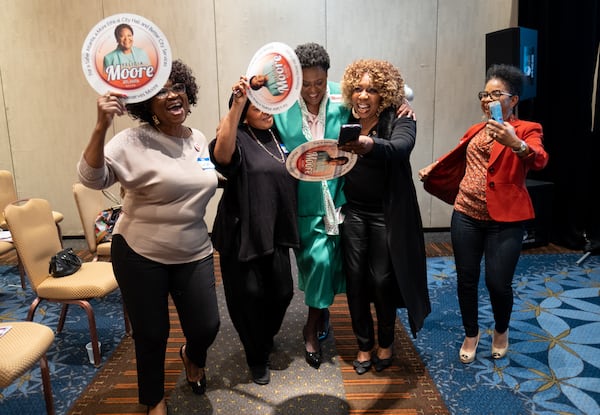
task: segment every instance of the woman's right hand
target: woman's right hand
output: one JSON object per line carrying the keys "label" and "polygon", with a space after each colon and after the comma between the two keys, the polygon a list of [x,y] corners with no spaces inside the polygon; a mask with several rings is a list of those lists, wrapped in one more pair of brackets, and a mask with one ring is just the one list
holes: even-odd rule
{"label": "woman's right hand", "polygon": [[122,100],[128,96],[125,94],[109,92],[97,98],[97,124],[104,128],[109,128],[115,115],[122,116],[126,111],[126,107]]}

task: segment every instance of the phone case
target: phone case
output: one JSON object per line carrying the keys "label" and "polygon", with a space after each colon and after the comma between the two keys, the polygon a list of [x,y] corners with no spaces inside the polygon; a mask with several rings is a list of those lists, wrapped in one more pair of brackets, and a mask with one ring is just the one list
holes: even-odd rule
{"label": "phone case", "polygon": [[343,145],[351,141],[356,140],[360,136],[361,128],[361,124],[343,124],[340,129],[340,133],[338,139],[338,145]]}
{"label": "phone case", "polygon": [[495,120],[500,123],[503,123],[502,109],[501,105],[499,101],[493,101],[489,103],[488,107],[490,112],[491,118]]}

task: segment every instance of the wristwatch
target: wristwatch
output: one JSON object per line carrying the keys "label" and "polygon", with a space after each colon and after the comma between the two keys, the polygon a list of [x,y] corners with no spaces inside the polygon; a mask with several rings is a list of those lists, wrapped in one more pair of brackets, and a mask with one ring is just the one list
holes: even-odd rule
{"label": "wristwatch", "polygon": [[519,149],[516,150],[514,149],[511,150],[518,155],[520,155],[526,152],[528,148],[528,146],[525,141],[521,140]]}

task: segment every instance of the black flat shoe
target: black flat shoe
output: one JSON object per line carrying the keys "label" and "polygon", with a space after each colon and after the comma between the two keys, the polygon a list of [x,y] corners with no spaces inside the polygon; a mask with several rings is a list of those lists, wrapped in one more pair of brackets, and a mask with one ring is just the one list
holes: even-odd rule
{"label": "black flat shoe", "polygon": [[372,362],[375,366],[375,371],[380,372],[387,368],[391,366],[393,361],[393,356],[389,358],[382,359],[378,358],[376,355],[372,357]]}
{"label": "black flat shoe", "polygon": [[269,366],[267,363],[266,365],[250,366],[251,373],[253,382],[259,385],[267,385],[270,381],[270,371]]}
{"label": "black flat shoe", "polygon": [[193,392],[198,395],[202,395],[205,393],[207,384],[206,380],[206,376],[207,375],[203,374],[202,378],[196,381],[190,381],[187,376],[187,369],[184,358],[183,354],[183,350],[185,345],[182,345],[180,349],[180,357],[183,363],[186,374],[186,380],[188,384],[191,388]]}
{"label": "black flat shoe", "polygon": [[371,360],[369,360],[361,362],[357,360],[353,360],[353,366],[355,370],[358,375],[361,375],[367,372],[371,369],[372,364]]}

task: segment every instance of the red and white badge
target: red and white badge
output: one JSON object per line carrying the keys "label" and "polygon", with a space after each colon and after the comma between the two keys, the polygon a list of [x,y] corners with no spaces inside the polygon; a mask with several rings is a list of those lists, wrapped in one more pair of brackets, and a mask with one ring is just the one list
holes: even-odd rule
{"label": "red and white badge", "polygon": [[93,88],[101,95],[110,91],[127,94],[126,103],[133,103],[140,102],[152,97],[162,88],[169,78],[172,61],[170,45],[161,30],[152,22],[141,16],[133,14],[117,14],[106,18],[99,22],[89,33],[84,42],[82,49],[82,66],[85,77]]}
{"label": "red and white badge", "polygon": [[320,181],[333,179],[344,175],[350,171],[354,166],[357,160],[357,155],[339,149],[336,140],[325,139],[308,141],[295,148],[289,155],[286,161],[286,168],[291,175],[296,178],[305,181]]}
{"label": "red and white badge", "polygon": [[284,43],[274,42],[265,45],[256,52],[249,65],[246,74],[251,87],[248,91],[248,97],[255,106],[265,113],[275,114],[284,112],[292,106],[298,99],[302,85],[302,69],[298,58],[293,49]]}

